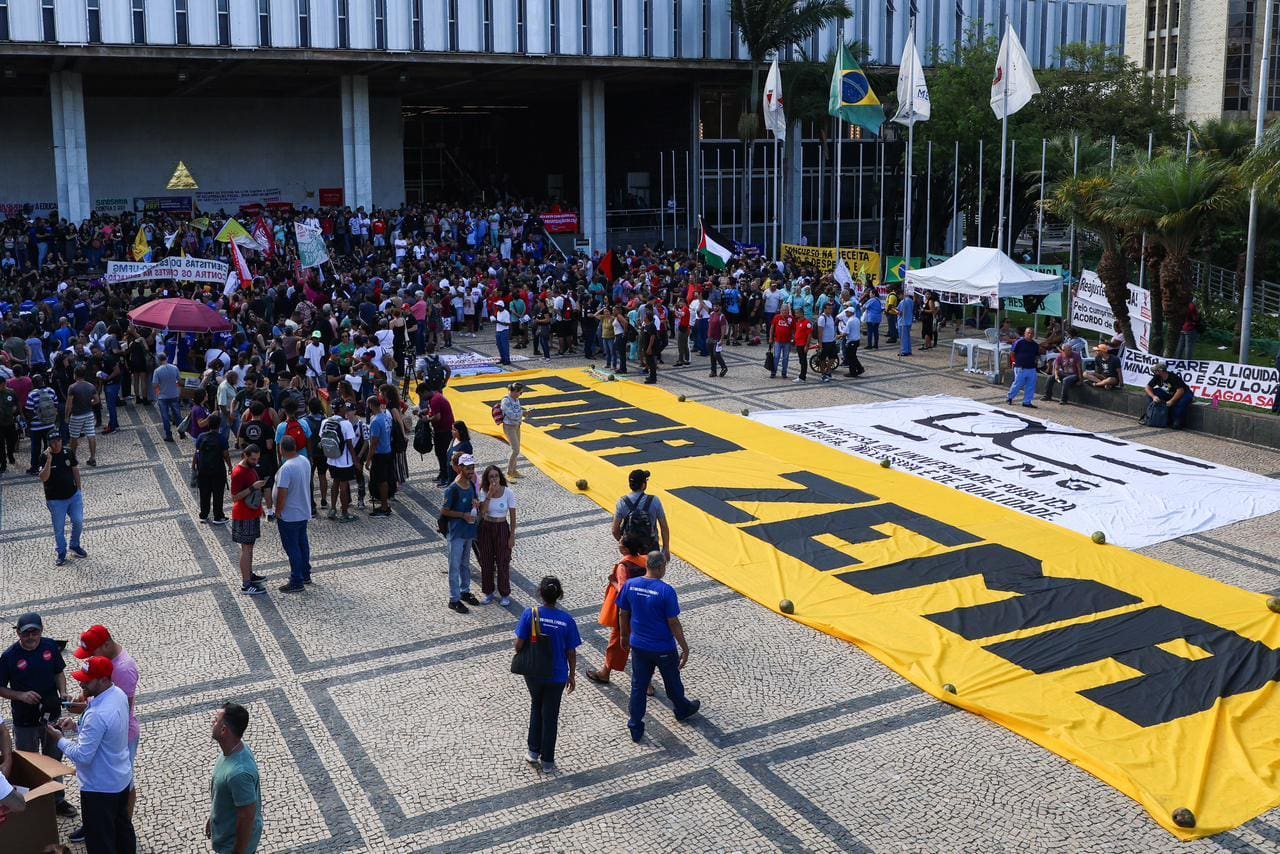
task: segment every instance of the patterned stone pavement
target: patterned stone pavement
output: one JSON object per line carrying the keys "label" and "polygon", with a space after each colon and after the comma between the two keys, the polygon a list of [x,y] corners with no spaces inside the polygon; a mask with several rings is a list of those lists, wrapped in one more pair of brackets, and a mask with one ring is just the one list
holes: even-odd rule
{"label": "patterned stone pavement", "polygon": [[[685,677],[705,714],[693,725],[673,723],[660,688],[643,745],[626,738],[624,684],[600,687],[584,680],[563,705],[558,773],[540,774],[522,762],[528,695],[507,669],[514,621],[546,571],[559,574],[584,635],[583,664],[599,665],[608,634],[594,623],[604,576],[616,555],[606,512],[533,471],[517,485],[521,514],[512,608],[481,607],[464,616],[448,612],[445,561],[434,524],[439,495],[418,463],[393,518],[340,526],[319,519],[310,526],[317,584],[302,596],[241,597],[230,531],[195,523],[196,497],[184,482],[187,445],[164,445],[153,410],[123,409],[121,431],[100,441],[100,468],[85,471],[88,557],[57,570],[38,482],[22,475],[0,477],[0,615],[38,608],[52,637],[72,638],[91,623],[106,623],[142,667],[138,826],[142,851],[203,852],[209,771],[217,756],[207,732],[212,710],[231,697],[251,709],[250,741],[263,772],[266,851],[831,851],[1280,851],[1280,815],[1274,812],[1212,839],[1180,846],[1130,800],[1060,758],[991,723],[934,701],[854,647],[775,615],[677,561],[667,577],[680,591],[692,654]],[[947,367],[943,348],[902,361],[886,350],[864,355],[868,375],[827,385],[772,382],[759,367],[760,347],[727,352],[730,374],[712,381],[701,366],[662,372],[661,385],[726,411],[832,405],[947,392],[995,403],[1004,392]],[[1277,515],[1154,546],[1147,553],[1251,590],[1279,589]],[[1225,440],[1158,431],[1085,409],[1055,406],[1046,416],[1280,478],[1280,453]],[[270,530],[258,544],[259,569],[279,579],[287,564]],[[476,447],[482,463],[505,458],[504,445],[481,438]],[[490,339],[461,342],[491,354]]]}

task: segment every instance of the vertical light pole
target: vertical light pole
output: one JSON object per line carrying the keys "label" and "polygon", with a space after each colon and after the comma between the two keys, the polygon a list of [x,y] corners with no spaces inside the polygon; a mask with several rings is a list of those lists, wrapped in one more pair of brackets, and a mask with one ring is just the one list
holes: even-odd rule
{"label": "vertical light pole", "polygon": [[[1253,290],[1258,231],[1258,188],[1256,180],[1251,186],[1247,236],[1246,261],[1241,310],[1241,334],[1238,362],[1248,363],[1251,340],[1251,325],[1253,309]],[[1266,0],[1266,12],[1264,18],[1263,50],[1259,73],[1259,82],[1255,89],[1258,98],[1255,128],[1255,149],[1262,144],[1266,109],[1270,93],[1269,85],[1271,41],[1275,0]]]}

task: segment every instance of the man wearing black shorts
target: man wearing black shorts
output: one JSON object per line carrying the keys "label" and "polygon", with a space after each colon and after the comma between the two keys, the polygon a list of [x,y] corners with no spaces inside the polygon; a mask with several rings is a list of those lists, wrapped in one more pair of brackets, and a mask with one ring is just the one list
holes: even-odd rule
{"label": "man wearing black shorts", "polygon": [[340,435],[341,452],[338,456],[328,458],[331,487],[329,519],[344,523],[356,521],[358,517],[349,512],[351,501],[351,483],[356,477],[355,453],[357,412],[354,405],[349,406],[342,401],[337,401],[333,406],[333,413],[322,428],[322,433],[331,422]]}
{"label": "man wearing black shorts", "polygon": [[374,395],[365,400],[370,427],[367,451],[367,463],[370,474],[370,491],[376,507],[368,514],[372,517],[391,515],[389,502],[396,486],[396,474],[392,444],[392,427],[390,414],[384,411],[380,399]]}

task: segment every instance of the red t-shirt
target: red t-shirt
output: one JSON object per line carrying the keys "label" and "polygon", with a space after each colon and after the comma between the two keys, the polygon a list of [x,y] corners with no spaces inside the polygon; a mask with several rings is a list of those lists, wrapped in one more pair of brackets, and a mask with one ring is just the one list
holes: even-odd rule
{"label": "red t-shirt", "polygon": [[772,340],[776,343],[792,343],[794,334],[793,330],[795,322],[794,317],[788,315],[786,317],[779,315],[774,318],[772,329]]}
{"label": "red t-shirt", "polygon": [[794,322],[793,343],[797,348],[807,346],[811,338],[813,326],[811,321],[802,316]]}
{"label": "red t-shirt", "polygon": [[[234,495],[247,489],[260,478],[256,470],[242,462],[233,469],[231,477],[231,493]],[[232,519],[236,521],[246,521],[260,518],[263,512],[261,508],[253,509],[248,507],[243,500],[235,500],[232,506]]]}

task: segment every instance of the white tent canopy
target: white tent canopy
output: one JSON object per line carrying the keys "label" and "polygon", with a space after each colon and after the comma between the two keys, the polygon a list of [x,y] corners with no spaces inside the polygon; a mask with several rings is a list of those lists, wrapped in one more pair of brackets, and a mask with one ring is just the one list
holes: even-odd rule
{"label": "white tent canopy", "polygon": [[907,272],[907,289],[954,292],[979,297],[1018,297],[1044,295],[1056,292],[1062,286],[1062,277],[1055,275],[1036,272],[1024,268],[999,249],[969,246],[940,264]]}

